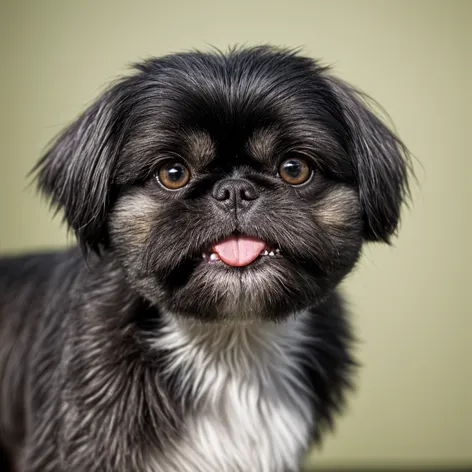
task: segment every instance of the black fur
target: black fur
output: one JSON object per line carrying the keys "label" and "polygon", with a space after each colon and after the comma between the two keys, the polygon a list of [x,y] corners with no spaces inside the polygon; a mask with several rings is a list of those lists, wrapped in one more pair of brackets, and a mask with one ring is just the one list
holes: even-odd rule
{"label": "black fur", "polygon": [[[159,336],[163,312],[208,321],[279,321],[300,310],[312,310],[311,329],[324,342],[312,346],[302,361],[304,382],[312,387],[317,420],[316,437],[342,404],[353,363],[350,353],[351,336],[336,286],[355,265],[364,241],[387,241],[397,228],[401,204],[407,190],[407,149],[368,108],[357,93],[312,60],[290,52],[263,47],[220,53],[187,53],[150,60],[136,66],[136,73],[114,84],[60,136],[36,167],[39,188],[49,196],[76,235],[86,257],[78,249],[0,261],[0,442],[18,471],[143,471],[145,456],[151,448],[158,450],[180,435],[186,407],[191,407],[192,397],[178,388],[179,374],[164,378],[161,369],[167,352],[149,347],[148,338]],[[257,237],[281,249],[280,257],[260,258],[242,269],[204,262],[200,253],[234,232]],[[213,198],[213,187],[227,177],[250,182],[258,197],[246,212],[225,211]],[[191,182],[181,190],[170,192],[157,183],[155,175],[160,165],[170,159],[185,163],[191,170]],[[303,157],[310,161],[315,173],[307,184],[295,188],[282,181],[277,172],[280,161],[288,157]]]}

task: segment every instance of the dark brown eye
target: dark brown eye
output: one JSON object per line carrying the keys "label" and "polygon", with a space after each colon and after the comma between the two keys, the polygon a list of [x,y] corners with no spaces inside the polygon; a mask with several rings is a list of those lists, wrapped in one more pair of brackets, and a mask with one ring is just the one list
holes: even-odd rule
{"label": "dark brown eye", "polygon": [[292,185],[300,185],[307,182],[310,178],[312,174],[312,170],[310,166],[306,160],[301,158],[290,158],[282,162],[279,168],[279,174],[282,179],[286,182]]}
{"label": "dark brown eye", "polygon": [[161,184],[166,188],[172,190],[176,190],[186,186],[190,179],[190,172],[188,168],[182,164],[177,162],[168,162],[161,166],[158,173],[158,179]]}

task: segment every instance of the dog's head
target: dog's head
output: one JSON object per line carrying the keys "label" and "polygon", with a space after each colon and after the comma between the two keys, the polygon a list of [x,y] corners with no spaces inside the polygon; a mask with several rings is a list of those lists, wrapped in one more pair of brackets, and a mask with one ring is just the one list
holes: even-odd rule
{"label": "dog's head", "polygon": [[400,206],[406,192],[407,154],[399,140],[368,108],[357,93],[312,60],[291,52],[262,47],[221,53],[187,53],[149,60],[137,66],[137,72],[112,86],[63,133],[39,163],[39,185],[64,212],[66,220],[85,249],[108,253],[120,263],[131,286],[148,300],[172,312],[207,320],[238,319],[277,319],[322,301],[354,266],[364,240],[387,242],[398,225]]}

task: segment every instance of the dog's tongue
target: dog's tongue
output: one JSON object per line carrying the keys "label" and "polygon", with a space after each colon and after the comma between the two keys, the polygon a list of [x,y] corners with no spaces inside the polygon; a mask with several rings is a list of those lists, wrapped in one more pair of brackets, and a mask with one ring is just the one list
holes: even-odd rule
{"label": "dog's tongue", "polygon": [[256,238],[238,235],[239,236],[231,236],[224,240],[214,245],[212,249],[226,265],[241,267],[249,264],[257,258],[265,247],[265,243],[261,240]]}

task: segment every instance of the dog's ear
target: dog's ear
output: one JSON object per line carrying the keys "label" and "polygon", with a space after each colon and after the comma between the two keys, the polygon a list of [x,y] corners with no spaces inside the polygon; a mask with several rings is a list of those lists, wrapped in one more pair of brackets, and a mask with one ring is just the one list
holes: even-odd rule
{"label": "dog's ear", "polygon": [[401,205],[408,191],[409,154],[407,149],[397,137],[369,108],[362,94],[337,78],[328,77],[329,84],[343,115],[348,138],[346,143],[356,176],[364,218],[366,240],[389,242],[390,237],[396,230],[399,220]]}
{"label": "dog's ear", "polygon": [[116,84],[104,93],[74,122],[59,136],[38,163],[33,171],[37,173],[37,182],[39,189],[49,197],[53,205],[59,210],[63,210],[65,219],[70,227],[75,233],[83,249],[91,249],[98,252],[106,236],[106,216],[109,205],[112,174],[121,146],[121,142],[126,124],[126,108],[127,82],[123,81]]}

